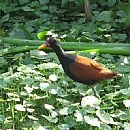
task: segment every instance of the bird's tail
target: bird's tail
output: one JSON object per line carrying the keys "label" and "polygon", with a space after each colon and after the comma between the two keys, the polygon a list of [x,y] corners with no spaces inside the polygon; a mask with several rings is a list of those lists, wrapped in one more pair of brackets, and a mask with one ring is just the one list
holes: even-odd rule
{"label": "bird's tail", "polygon": [[114,77],[118,75],[118,73],[116,72],[114,72],[110,70],[108,71],[109,70],[104,70],[101,72],[104,76],[105,77],[107,78],[105,79],[109,78],[107,79]]}

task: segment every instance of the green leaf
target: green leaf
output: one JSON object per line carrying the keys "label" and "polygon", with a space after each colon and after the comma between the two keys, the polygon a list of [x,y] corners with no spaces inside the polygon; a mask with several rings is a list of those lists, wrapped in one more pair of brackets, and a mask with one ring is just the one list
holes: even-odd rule
{"label": "green leaf", "polygon": [[3,77],[0,77],[0,88],[6,88],[8,85],[9,84],[13,83],[13,81],[12,77],[8,76],[7,77],[5,76],[6,77],[1,78]]}
{"label": "green leaf", "polygon": [[52,5],[49,7],[50,14],[51,13],[56,13],[57,9],[57,7]]}
{"label": "green leaf", "polygon": [[43,38],[47,33],[48,31],[47,30],[45,31],[39,32],[37,35],[38,39],[43,39]]}
{"label": "green leaf", "polygon": [[63,109],[60,109],[59,113],[62,115],[68,115],[68,107],[64,107]]}
{"label": "green leaf", "polygon": [[58,122],[58,118],[56,118],[58,117],[54,118],[44,115],[40,115],[43,117],[49,121],[49,122],[53,123],[57,123]]}
{"label": "green leaf", "polygon": [[81,42],[87,42],[94,41],[94,40],[86,36],[82,36],[76,40],[79,40]]}
{"label": "green leaf", "polygon": [[58,115],[59,114],[55,111],[50,110],[52,111],[50,111],[51,113],[52,118],[56,118]]}
{"label": "green leaf", "polygon": [[109,59],[113,60],[113,56],[110,54],[102,54],[103,57]]}
{"label": "green leaf", "polygon": [[11,15],[7,14],[3,16],[2,17],[1,21],[2,23],[8,21],[9,20],[9,16]]}
{"label": "green leaf", "polygon": [[111,123],[110,124],[112,123],[110,122],[113,122],[112,116],[111,118],[110,115],[104,111],[102,110],[98,110],[97,109],[96,114],[102,122],[106,123],[107,124]]}
{"label": "green leaf", "polygon": [[32,84],[35,80],[35,79],[29,77],[25,77],[27,78],[21,80],[20,84],[24,85],[28,84]]}
{"label": "green leaf", "polygon": [[118,34],[118,38],[122,41],[126,40],[127,36],[126,34],[120,34],[122,33]]}
{"label": "green leaf", "polygon": [[129,73],[130,71],[130,66],[124,65],[120,65],[114,69],[116,70],[114,71],[117,71],[121,73]]}
{"label": "green leaf", "polygon": [[62,124],[58,125],[59,130],[70,130],[70,128],[68,124]]}
{"label": "green leaf", "polygon": [[9,34],[10,37],[21,39],[31,39],[32,37],[31,33],[24,27],[20,24],[15,24],[12,30]]}
{"label": "green leaf", "polygon": [[31,50],[30,53],[31,57],[39,59],[45,59],[45,57],[47,54],[43,51],[35,50]]}
{"label": "green leaf", "polygon": [[0,57],[0,67],[6,66],[8,63],[5,59],[4,57]]}
{"label": "green leaf", "polygon": [[0,123],[3,123],[4,121],[4,116],[2,115],[0,115]]}
{"label": "green leaf", "polygon": [[40,6],[39,1],[32,1],[30,5],[32,7],[39,7]]}
{"label": "green leaf", "polygon": [[[35,117],[36,116],[28,115],[28,118],[35,121],[39,119]],[[33,111],[28,110],[28,109],[27,107],[27,111],[30,112],[35,112]]]}
{"label": "green leaf", "polygon": [[38,0],[41,2],[39,3],[43,5],[49,3],[49,0]]}
{"label": "green leaf", "polygon": [[66,0],[62,0],[61,5],[62,6],[64,6],[70,1]]}
{"label": "green leaf", "polygon": [[32,8],[28,6],[24,6],[20,9],[23,9],[25,11],[33,11],[35,10],[31,9]]}
{"label": "green leaf", "polygon": [[130,88],[126,89],[121,89],[120,92],[125,95],[130,95]]}
{"label": "green leaf", "polygon": [[94,118],[93,116],[84,116],[84,118],[85,122],[91,125],[91,126],[95,126],[100,127],[100,120],[99,122],[98,118]]}
{"label": "green leaf", "polygon": [[125,11],[117,11],[117,16],[123,17],[127,16],[126,15]]}
{"label": "green leaf", "polygon": [[108,125],[104,123],[101,123],[100,125],[100,129],[103,130],[112,130],[112,128]]}
{"label": "green leaf", "polygon": [[27,65],[23,65],[19,66],[17,70],[24,73],[32,73],[36,71],[32,69],[36,68],[35,67],[35,66],[31,64],[29,65],[25,66]]}
{"label": "green leaf", "polygon": [[130,107],[130,100],[123,100],[123,102],[126,107]]}
{"label": "green leaf", "polygon": [[84,2],[81,0],[75,0],[75,3],[78,5],[80,5]]}
{"label": "green leaf", "polygon": [[129,121],[130,119],[130,115],[126,112],[123,110],[117,109],[119,110],[114,111],[116,112],[112,114],[112,116],[121,120],[121,121],[124,120]]}
{"label": "green leaf", "polygon": [[50,76],[49,74],[49,78],[51,81],[55,81],[54,82],[58,80],[58,79],[57,75],[53,74],[51,74]]}
{"label": "green leaf", "polygon": [[35,121],[34,121],[32,125],[33,129],[34,130],[45,130],[47,129],[43,127],[39,122]]}
{"label": "green leaf", "polygon": [[97,98],[94,96],[85,96],[87,97],[83,97],[81,103],[82,106],[84,107],[88,105],[94,107],[100,106],[99,105],[101,101]]}
{"label": "green leaf", "polygon": [[122,114],[119,116],[120,120],[130,121],[130,115],[127,113],[123,113],[125,114]]}
{"label": "green leaf", "polygon": [[71,104],[69,103],[71,102],[66,99],[60,98],[55,99],[60,103],[66,105]]}
{"label": "green leaf", "polygon": [[39,65],[38,66],[40,70],[48,69],[59,68],[60,66],[58,64],[49,62],[48,63],[44,63]]}
{"label": "green leaf", "polygon": [[50,86],[50,84],[46,82],[41,82],[43,83],[39,83],[41,84],[39,85],[41,90],[44,91],[48,90]]}
{"label": "green leaf", "polygon": [[116,0],[108,0],[108,6],[111,7],[115,5],[116,4]]}
{"label": "green leaf", "polygon": [[21,111],[26,111],[26,108],[22,105],[20,104],[16,104],[15,107],[16,110]]}
{"label": "green leaf", "polygon": [[124,122],[124,130],[129,130],[130,126],[130,123],[126,122]]}
{"label": "green leaf", "polygon": [[33,88],[27,85],[23,88],[28,92],[26,93],[30,93],[29,94],[33,91]]}
{"label": "green leaf", "polygon": [[[96,16],[98,21],[111,22],[112,21],[112,13],[114,13],[112,11],[103,11],[99,14],[99,12],[98,12],[98,15]],[[97,15],[95,14],[95,15]],[[96,12],[95,12],[96,13]]]}
{"label": "green leaf", "polygon": [[64,120],[67,125],[69,125],[70,129],[71,128],[77,125],[77,123],[74,118],[73,116],[68,116],[64,118]]}
{"label": "green leaf", "polygon": [[19,3],[22,4],[29,3],[31,1],[29,0],[19,0]]}
{"label": "green leaf", "polygon": [[123,2],[120,0],[118,3],[118,9],[122,11],[125,11],[127,15],[125,16],[125,20],[126,19],[124,23],[127,28],[130,24],[129,20],[130,22],[130,4],[128,3]]}
{"label": "green leaf", "polygon": [[76,121],[79,122],[84,120],[82,113],[78,110],[76,110],[74,114],[75,118],[76,116]]}
{"label": "green leaf", "polygon": [[56,109],[52,106],[53,105],[48,104],[44,104],[45,109],[50,110]]}

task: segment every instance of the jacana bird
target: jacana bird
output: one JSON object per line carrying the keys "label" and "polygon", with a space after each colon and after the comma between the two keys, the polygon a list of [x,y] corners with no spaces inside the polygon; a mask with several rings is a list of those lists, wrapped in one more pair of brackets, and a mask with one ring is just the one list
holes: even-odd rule
{"label": "jacana bird", "polygon": [[98,97],[100,97],[99,96],[96,91],[94,87],[93,86],[96,83],[103,80],[109,79],[115,76],[117,76],[118,73],[114,72],[111,70],[105,67],[93,60],[89,58],[74,54],[70,54],[66,53],[65,52],[61,47],[58,42],[55,38],[51,37],[46,40],[45,44],[42,44],[38,49],[40,50],[46,48],[44,47],[49,47],[53,49],[57,56],[60,62],[65,73],[73,80],[84,84],[91,85],[92,85],[92,90],[93,90],[95,96]]}

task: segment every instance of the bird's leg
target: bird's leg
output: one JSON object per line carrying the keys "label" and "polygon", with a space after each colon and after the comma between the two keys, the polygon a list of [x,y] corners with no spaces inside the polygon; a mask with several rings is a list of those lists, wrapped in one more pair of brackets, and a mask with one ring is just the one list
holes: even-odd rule
{"label": "bird's leg", "polygon": [[94,96],[100,99],[100,97],[95,88],[95,86],[92,86],[92,91],[94,92]]}

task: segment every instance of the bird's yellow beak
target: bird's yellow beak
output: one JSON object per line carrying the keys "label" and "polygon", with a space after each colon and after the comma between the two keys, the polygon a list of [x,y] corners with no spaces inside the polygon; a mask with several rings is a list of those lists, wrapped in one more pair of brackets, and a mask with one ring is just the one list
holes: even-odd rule
{"label": "bird's yellow beak", "polygon": [[37,48],[40,50],[46,48],[46,45],[44,44],[41,45]]}

